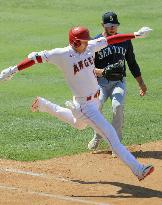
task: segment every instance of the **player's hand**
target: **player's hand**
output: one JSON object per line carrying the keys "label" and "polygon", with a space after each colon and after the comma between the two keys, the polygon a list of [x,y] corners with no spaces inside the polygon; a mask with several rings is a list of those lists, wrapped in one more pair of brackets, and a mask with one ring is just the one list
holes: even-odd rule
{"label": "player's hand", "polygon": [[146,94],[147,90],[147,88],[145,84],[143,83],[140,85],[139,86],[140,96],[144,96]]}
{"label": "player's hand", "polygon": [[138,38],[143,38],[147,36],[152,30],[151,28],[147,27],[143,27],[136,32],[134,32],[135,37]]}
{"label": "player's hand", "polygon": [[9,67],[1,71],[0,76],[0,81],[9,80],[11,79],[16,72],[18,72],[18,70],[17,66],[12,66],[10,67]]}

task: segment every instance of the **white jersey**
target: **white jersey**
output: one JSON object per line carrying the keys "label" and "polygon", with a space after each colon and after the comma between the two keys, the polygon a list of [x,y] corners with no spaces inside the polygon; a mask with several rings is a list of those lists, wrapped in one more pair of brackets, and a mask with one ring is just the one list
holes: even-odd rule
{"label": "white jersey", "polygon": [[99,88],[98,89],[98,84],[94,69],[95,69],[94,61],[95,53],[95,52],[100,50],[108,45],[107,42],[106,38],[102,37],[101,38],[93,40],[88,41],[88,45],[85,51],[86,52],[80,53],[76,52],[70,45],[66,47],[62,48],[58,48],[47,51],[43,51],[44,58],[45,58],[47,62],[57,65],[63,72],[67,81],[68,84],[72,91],[74,96],[77,97],[84,97],[89,96],[96,93],[96,92]]}

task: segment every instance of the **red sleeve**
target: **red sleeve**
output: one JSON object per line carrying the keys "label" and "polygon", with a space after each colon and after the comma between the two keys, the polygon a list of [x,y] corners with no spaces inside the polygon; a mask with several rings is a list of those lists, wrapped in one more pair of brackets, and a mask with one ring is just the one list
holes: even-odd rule
{"label": "red sleeve", "polygon": [[[17,65],[17,67],[19,71],[27,68],[30,67],[35,64],[35,61],[28,58],[25,58],[24,60]],[[42,58],[40,56],[36,56],[37,63],[42,63]]]}
{"label": "red sleeve", "polygon": [[135,35],[131,33],[132,34],[118,34],[110,36],[107,37],[107,43],[109,44],[113,44],[122,42],[127,40],[131,40],[131,39],[135,38]]}
{"label": "red sleeve", "polygon": [[17,65],[17,67],[19,71],[27,68],[35,64],[35,61],[33,60],[31,60],[27,58],[25,59]]}

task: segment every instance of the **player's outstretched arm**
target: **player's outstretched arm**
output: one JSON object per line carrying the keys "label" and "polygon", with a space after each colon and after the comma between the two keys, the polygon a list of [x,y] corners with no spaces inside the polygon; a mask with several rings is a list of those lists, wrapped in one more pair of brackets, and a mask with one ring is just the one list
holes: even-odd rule
{"label": "player's outstretched arm", "polygon": [[9,80],[18,72],[22,70],[32,66],[33,65],[37,63],[42,63],[46,61],[47,61],[46,56],[45,56],[43,51],[41,52],[32,52],[32,53],[28,55],[28,57],[23,60],[23,61],[18,64],[14,66],[11,66],[1,71],[0,76],[0,81]]}
{"label": "player's outstretched arm", "polygon": [[137,32],[125,34],[117,34],[112,36],[108,36],[107,39],[108,44],[112,44],[119,43],[124,41],[129,40],[136,38],[143,38],[147,36],[152,30],[151,28],[147,27],[142,27],[142,28],[137,31]]}

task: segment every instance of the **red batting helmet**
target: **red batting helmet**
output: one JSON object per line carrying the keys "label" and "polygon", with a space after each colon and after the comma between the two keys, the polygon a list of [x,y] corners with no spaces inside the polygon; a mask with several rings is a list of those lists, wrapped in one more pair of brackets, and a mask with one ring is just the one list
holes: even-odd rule
{"label": "red batting helmet", "polygon": [[69,41],[70,45],[75,47],[79,47],[81,44],[80,40],[90,40],[89,30],[87,28],[83,27],[75,27],[71,29],[70,28],[69,35]]}

